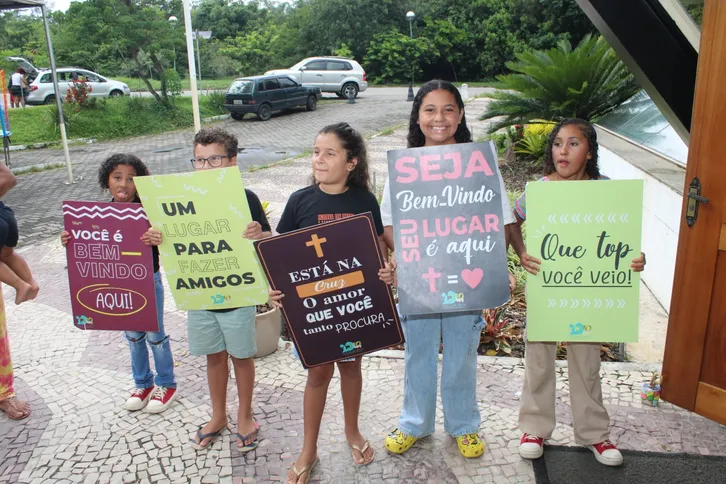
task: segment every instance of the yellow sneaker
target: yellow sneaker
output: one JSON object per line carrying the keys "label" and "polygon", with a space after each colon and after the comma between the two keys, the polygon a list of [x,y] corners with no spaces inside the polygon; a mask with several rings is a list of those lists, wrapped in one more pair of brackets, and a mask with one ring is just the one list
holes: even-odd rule
{"label": "yellow sneaker", "polygon": [[397,454],[402,454],[408,450],[419,439],[408,435],[396,428],[386,436],[385,447],[389,452]]}
{"label": "yellow sneaker", "polygon": [[466,458],[473,458],[480,457],[484,452],[485,446],[476,433],[472,433],[456,437],[458,447],[462,455]]}

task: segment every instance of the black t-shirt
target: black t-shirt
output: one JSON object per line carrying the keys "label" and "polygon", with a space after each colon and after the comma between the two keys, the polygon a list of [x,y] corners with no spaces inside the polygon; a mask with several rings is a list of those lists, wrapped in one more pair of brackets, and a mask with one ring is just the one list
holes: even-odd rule
{"label": "black t-shirt", "polygon": [[[271,228],[263,209],[262,205],[257,195],[253,192],[251,190],[245,189],[246,198],[250,209],[252,220],[256,222],[260,223],[263,232],[270,232]],[[212,309],[211,312],[229,312],[239,308],[226,308],[224,309]]]}
{"label": "black t-shirt", "polygon": [[383,226],[378,202],[374,194],[365,189],[352,187],[342,193],[333,195],[323,192],[316,184],[296,191],[289,198],[277,227],[277,232],[281,234],[295,230],[333,221],[371,211],[378,236],[383,235]]}

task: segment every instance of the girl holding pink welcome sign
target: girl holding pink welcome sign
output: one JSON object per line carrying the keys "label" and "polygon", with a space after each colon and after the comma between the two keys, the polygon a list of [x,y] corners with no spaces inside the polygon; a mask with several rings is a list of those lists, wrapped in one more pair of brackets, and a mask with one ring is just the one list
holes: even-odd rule
{"label": "girl holding pink welcome sign", "polygon": [[[481,420],[476,398],[477,347],[484,324],[480,310],[457,312],[401,316],[406,341],[405,352],[404,401],[397,427],[387,435],[385,445],[389,452],[403,454],[418,440],[434,432],[437,393],[437,365],[439,348],[443,338],[444,347],[441,389],[443,405],[445,431],[455,439],[462,456],[469,458],[480,457],[484,451],[484,444],[478,434]],[[426,83],[415,96],[409,125],[408,148],[437,146],[472,142],[471,133],[466,124],[463,101],[456,87],[447,81],[434,80]],[[393,249],[391,195],[387,181],[381,206],[385,242]],[[502,211],[507,234],[508,224],[515,223],[501,177],[499,177],[502,196]],[[513,280],[510,274],[510,287]]]}

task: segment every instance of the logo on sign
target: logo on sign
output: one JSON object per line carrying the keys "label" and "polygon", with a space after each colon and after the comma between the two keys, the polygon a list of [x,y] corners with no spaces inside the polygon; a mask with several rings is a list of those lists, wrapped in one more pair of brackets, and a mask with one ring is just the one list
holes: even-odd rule
{"label": "logo on sign", "polygon": [[76,325],[79,326],[93,325],[93,318],[86,317],[85,315],[80,315],[82,316],[76,316]]}
{"label": "logo on sign", "polygon": [[575,324],[569,324],[570,330],[570,335],[577,336],[586,334],[591,332],[592,328],[590,325],[584,325],[580,322],[576,322]]}
{"label": "logo on sign", "polygon": [[342,353],[345,354],[349,353],[355,350],[360,349],[362,348],[362,344],[360,340],[355,342],[347,342],[344,344],[339,345],[342,349]]}

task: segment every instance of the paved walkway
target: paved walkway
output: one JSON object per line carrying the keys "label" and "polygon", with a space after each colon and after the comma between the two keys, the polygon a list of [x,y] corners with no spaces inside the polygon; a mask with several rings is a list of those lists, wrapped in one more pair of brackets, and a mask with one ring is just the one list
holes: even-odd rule
{"label": "paved walkway", "polygon": [[[13,422],[0,414],[0,482],[145,482],[208,482],[257,483],[280,482],[302,446],[302,398],[306,374],[288,347],[257,361],[257,380],[253,409],[261,427],[261,447],[245,456],[238,453],[229,431],[209,449],[197,453],[187,444],[192,433],[208,418],[211,409],[206,382],[205,359],[188,355],[184,312],[176,310],[167,288],[165,323],[176,361],[180,398],[165,414],[128,413],[122,403],[131,387],[129,353],[121,332],[83,332],[72,327],[64,251],[55,239],[34,243],[31,237],[23,253],[38,276],[42,290],[38,299],[15,307],[11,289],[4,292],[19,394],[33,403],[33,416],[22,422]],[[384,434],[395,426],[402,399],[403,362],[398,353],[364,357],[364,384],[361,409],[361,428],[376,449],[376,461],[365,468],[355,468],[344,440],[342,406],[337,380],[332,383],[321,432],[319,448],[321,463],[310,481],[328,483],[513,483],[534,481],[531,464],[518,456],[517,407],[524,369],[519,359],[481,358],[477,399],[483,415],[482,434],[488,449],[481,459],[467,460],[460,456],[454,440],[443,433],[440,407],[435,435],[420,442],[404,456],[389,456],[383,447]],[[639,385],[650,376],[646,368],[620,364],[605,364],[602,372],[605,401],[611,415],[612,437],[623,449],[726,455],[726,428],[665,403],[657,408],[643,407],[639,400]],[[242,175],[247,185],[272,204],[274,220],[278,218],[288,194],[303,184],[310,172],[308,158]],[[573,444],[566,369],[559,367],[558,424],[552,444]],[[385,174],[385,150],[404,146],[405,129],[370,139],[371,164],[379,182]],[[45,228],[36,225],[44,237],[55,232],[61,218],[52,209],[56,201],[35,210],[49,212]],[[235,429],[235,392],[230,381],[230,429]],[[472,122],[484,104],[479,100],[468,107]],[[478,136],[484,134],[480,123],[473,123]],[[393,117],[390,124],[403,123],[401,116]]]}

